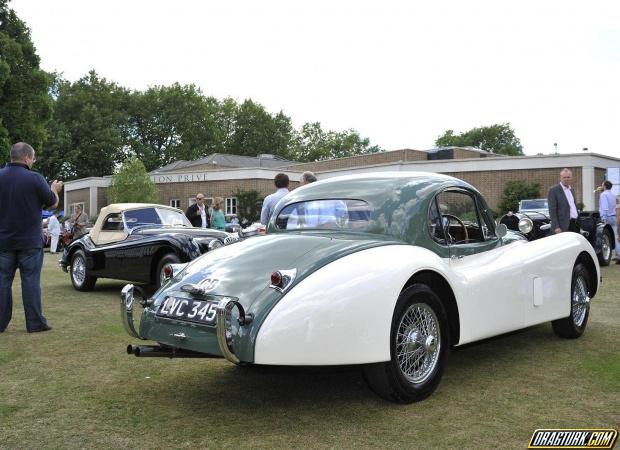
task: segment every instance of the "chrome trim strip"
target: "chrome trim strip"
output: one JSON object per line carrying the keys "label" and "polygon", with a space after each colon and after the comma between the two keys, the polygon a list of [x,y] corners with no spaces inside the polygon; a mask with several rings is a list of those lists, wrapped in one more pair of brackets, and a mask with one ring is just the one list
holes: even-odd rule
{"label": "chrome trim strip", "polygon": [[228,297],[224,297],[219,303],[217,307],[216,318],[216,333],[219,347],[224,357],[229,361],[235,364],[239,364],[240,362],[239,358],[229,348],[226,334],[227,330],[226,318],[229,317],[233,307],[237,304],[237,301]]}
{"label": "chrome trim strip", "polygon": [[134,291],[134,284],[128,284],[123,287],[121,293],[120,308],[121,320],[126,331],[129,335],[141,339],[146,339],[139,335],[134,326],[133,315]]}

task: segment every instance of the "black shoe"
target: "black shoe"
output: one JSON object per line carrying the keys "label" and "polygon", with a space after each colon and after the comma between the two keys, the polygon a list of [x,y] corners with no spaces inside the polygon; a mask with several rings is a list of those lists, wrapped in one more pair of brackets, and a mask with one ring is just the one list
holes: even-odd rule
{"label": "black shoe", "polygon": [[48,325],[45,325],[44,327],[34,330],[27,331],[30,333],[41,332],[49,331],[52,330],[52,327]]}

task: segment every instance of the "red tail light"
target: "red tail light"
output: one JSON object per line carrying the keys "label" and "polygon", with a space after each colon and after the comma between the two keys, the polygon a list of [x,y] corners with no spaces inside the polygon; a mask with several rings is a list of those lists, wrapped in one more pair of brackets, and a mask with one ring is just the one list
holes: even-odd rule
{"label": "red tail light", "polygon": [[278,271],[276,271],[271,274],[271,284],[274,286],[280,286],[282,282],[282,274]]}
{"label": "red tail light", "polygon": [[166,265],[163,270],[164,276],[167,280],[168,279],[172,278],[173,274],[173,270],[171,266],[170,265]]}

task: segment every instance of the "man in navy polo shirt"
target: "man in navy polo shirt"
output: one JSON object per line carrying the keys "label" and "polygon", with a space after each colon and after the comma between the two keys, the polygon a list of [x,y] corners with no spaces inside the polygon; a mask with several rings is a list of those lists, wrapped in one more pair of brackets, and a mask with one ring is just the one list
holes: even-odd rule
{"label": "man in navy polo shirt", "polygon": [[43,249],[41,211],[41,207],[57,207],[59,200],[58,194],[62,188],[62,182],[54,181],[50,186],[40,174],[31,170],[33,164],[36,160],[34,150],[30,145],[21,142],[13,145],[10,151],[11,162],[0,170],[0,333],[6,329],[12,317],[12,285],[16,270],[20,269],[23,303],[26,321],[26,328],[29,333],[52,330],[42,313],[41,302],[40,275],[43,261]]}

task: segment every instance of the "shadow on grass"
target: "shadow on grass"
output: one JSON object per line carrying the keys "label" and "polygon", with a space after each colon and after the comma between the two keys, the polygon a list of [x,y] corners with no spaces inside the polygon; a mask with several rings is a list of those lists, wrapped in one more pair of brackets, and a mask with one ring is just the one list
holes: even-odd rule
{"label": "shadow on grass", "polygon": [[311,367],[234,366],[226,364],[209,373],[194,373],[189,380],[184,375],[167,378],[165,385],[158,388],[158,395],[182,408],[190,408],[193,413],[207,417],[212,415],[214,409],[225,409],[237,406],[236,411],[245,411],[250,416],[255,416],[259,407],[261,414],[267,415],[274,414],[292,406],[295,408],[328,409],[338,404],[347,404],[364,399],[380,401],[365,385],[360,367]]}
{"label": "shadow on grass", "polygon": [[[364,381],[362,366],[315,367],[261,366],[235,366],[218,359],[201,366],[203,370],[184,365],[183,374],[163,371],[155,389],[152,384],[137,395],[158,396],[162,403],[175,405],[182,410],[186,408],[198,417],[212,417],[214,411],[229,411],[255,418],[257,409],[266,416],[291,409],[304,408],[324,410],[328,416],[332,408],[365,403],[386,405],[387,404],[369,389]],[[456,393],[463,384],[475,385],[481,382],[480,373],[487,374],[492,378],[502,377],[501,372],[511,375],[511,361],[517,362],[541,347],[549,347],[549,353],[553,353],[553,334],[546,326],[538,326],[466,346],[452,352],[448,359],[448,366],[439,390]]]}

